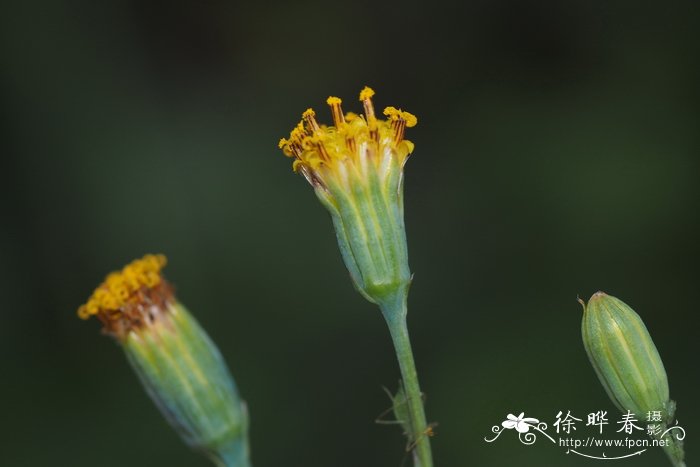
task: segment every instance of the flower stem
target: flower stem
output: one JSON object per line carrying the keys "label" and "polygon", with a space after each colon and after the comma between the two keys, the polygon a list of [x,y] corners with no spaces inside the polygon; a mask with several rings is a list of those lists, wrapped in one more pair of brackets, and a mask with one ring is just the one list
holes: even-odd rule
{"label": "flower stem", "polygon": [[[682,441],[677,438],[673,433],[668,433],[664,438],[667,442],[664,446],[664,450],[668,457],[673,467],[686,467],[684,460],[685,455]],[[663,425],[664,430],[666,425]]]}
{"label": "flower stem", "polygon": [[409,441],[414,447],[414,453],[415,467],[432,467],[433,463],[429,436],[422,396],[419,385],[418,378],[408,332],[406,317],[407,312],[406,301],[406,294],[400,293],[394,299],[381,303],[380,307],[388,325],[401,371],[409,418],[408,423],[410,428]]}

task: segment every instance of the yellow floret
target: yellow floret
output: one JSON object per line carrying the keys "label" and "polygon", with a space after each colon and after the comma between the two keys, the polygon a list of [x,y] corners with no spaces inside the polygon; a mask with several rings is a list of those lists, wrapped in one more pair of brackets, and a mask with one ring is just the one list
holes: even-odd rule
{"label": "yellow floret", "polygon": [[104,281],[93,293],[86,303],[78,309],[78,316],[83,319],[102,313],[112,315],[129,302],[138,292],[144,288],[150,289],[158,285],[162,280],[160,272],[167,262],[166,257],[161,254],[157,255],[147,254],[143,258],[135,260],[126,266],[120,271],[116,271],[109,274]]}
{"label": "yellow floret", "polygon": [[289,138],[280,140],[279,145],[285,155],[294,158],[293,167],[295,171],[300,172],[314,185],[328,186],[328,182],[335,180],[345,182],[350,174],[362,177],[370,167],[374,166],[379,170],[386,155],[398,161],[400,167],[413,149],[413,144],[404,139],[405,129],[415,126],[417,122],[415,115],[393,107],[387,107],[384,112],[385,120],[376,118],[372,98],[376,92],[367,86],[359,94],[364,110],[364,115],[343,112],[341,106],[342,100],[335,96],[328,97],[326,101],[330,108],[333,121],[333,125],[320,124],[316,119],[316,112],[310,108],[303,112],[301,121],[291,132]]}
{"label": "yellow floret", "polygon": [[370,99],[374,96],[375,92],[371,87],[365,86],[359,95],[359,100],[362,101],[369,99]]}
{"label": "yellow floret", "polygon": [[406,123],[406,127],[414,127],[417,123],[417,117],[411,113],[400,110],[390,106],[385,108],[383,114],[393,120],[404,120]]}

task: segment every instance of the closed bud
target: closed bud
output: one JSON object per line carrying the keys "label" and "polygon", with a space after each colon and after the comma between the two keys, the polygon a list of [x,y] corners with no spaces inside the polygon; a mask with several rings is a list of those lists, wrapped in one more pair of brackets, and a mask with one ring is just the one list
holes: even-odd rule
{"label": "closed bud", "polygon": [[[622,301],[602,292],[596,292],[584,306],[582,325],[582,333],[583,343],[591,363],[600,381],[613,403],[624,413],[632,412],[640,421],[649,420],[648,413],[661,413],[662,433],[673,423],[675,412],[675,402],[669,399],[669,389],[666,371],[655,345],[644,323],[638,314]],[[674,466],[684,466],[684,458],[682,438],[673,434],[667,434],[663,438],[669,442],[663,447]]]}
{"label": "closed bud", "polygon": [[592,365],[613,403],[623,412],[630,411],[639,417],[644,417],[649,411],[662,411],[669,422],[673,417],[669,400],[669,391],[666,373],[659,354],[645,325],[637,313],[620,300],[600,291],[593,295],[584,309],[582,328],[583,342]]}

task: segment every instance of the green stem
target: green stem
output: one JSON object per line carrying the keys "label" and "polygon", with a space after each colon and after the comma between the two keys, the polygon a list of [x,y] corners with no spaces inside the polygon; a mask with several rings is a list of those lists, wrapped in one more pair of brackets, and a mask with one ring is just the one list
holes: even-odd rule
{"label": "green stem", "polygon": [[[663,438],[668,442],[663,448],[669,459],[671,463],[674,467],[686,467],[684,460],[685,455],[682,441],[677,439],[674,433],[670,432]],[[666,425],[663,425],[663,429],[666,430]]]}
{"label": "green stem", "polygon": [[401,372],[407,405],[411,430],[408,434],[410,442],[415,446],[414,458],[416,462],[416,467],[433,467],[433,462],[422,395],[419,385],[418,378],[408,332],[406,318],[407,311],[406,302],[406,294],[400,293],[396,298],[379,304],[389,328],[395,349]]}

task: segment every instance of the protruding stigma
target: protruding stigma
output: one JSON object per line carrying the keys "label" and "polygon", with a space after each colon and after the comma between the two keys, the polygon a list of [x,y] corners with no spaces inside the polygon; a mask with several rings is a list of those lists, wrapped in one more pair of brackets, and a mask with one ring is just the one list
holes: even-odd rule
{"label": "protruding stigma", "polygon": [[340,98],[333,96],[329,96],[326,102],[330,106],[334,125],[338,128],[345,123],[344,116],[341,107],[342,100]]}
{"label": "protruding stigma", "polygon": [[374,96],[375,92],[369,87],[365,87],[360,93],[360,100],[363,104],[365,115],[370,126],[372,123],[376,123],[376,118],[373,105],[371,98]]}
{"label": "protruding stigma", "polygon": [[371,98],[375,95],[375,91],[371,88],[367,86],[365,86],[361,91],[359,96],[359,100],[363,102],[367,100],[371,100]]}
{"label": "protruding stigma", "polygon": [[306,123],[308,127],[313,133],[317,133],[320,129],[320,128],[315,118],[315,112],[312,108],[308,108],[307,110],[303,112],[302,117]]}
{"label": "protruding stigma", "polygon": [[386,107],[383,112],[391,121],[394,132],[394,137],[395,143],[400,143],[403,139],[406,127],[414,127],[417,123],[417,118],[412,114],[393,107]]}
{"label": "protruding stigma", "polygon": [[302,151],[305,138],[307,138],[307,134],[304,125],[304,120],[300,121],[296,127],[291,131],[289,139],[281,138],[278,145],[288,157],[300,157]]}
{"label": "protruding stigma", "polygon": [[[329,156],[320,138],[321,129],[318,124],[315,118],[315,111],[309,107],[302,115],[303,123],[304,121],[311,132],[310,138],[304,138],[301,145],[303,145],[309,142],[315,146],[321,156],[325,160],[329,160]],[[305,134],[309,132],[305,132]]]}
{"label": "protruding stigma", "polygon": [[416,126],[417,122],[417,117],[409,112],[404,111],[393,107],[385,107],[383,114],[393,120],[404,120],[406,123],[406,127],[410,128]]}
{"label": "protruding stigma", "polygon": [[363,105],[365,114],[372,139],[378,140],[377,121],[372,101],[372,98],[375,94],[374,90],[367,86],[365,86],[360,93],[359,98]]}

